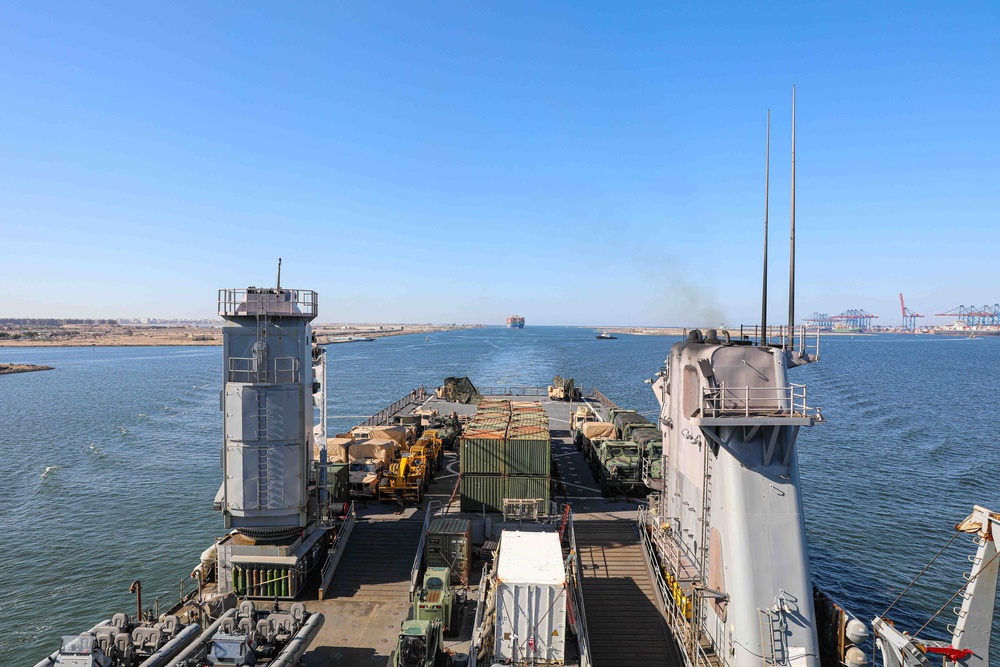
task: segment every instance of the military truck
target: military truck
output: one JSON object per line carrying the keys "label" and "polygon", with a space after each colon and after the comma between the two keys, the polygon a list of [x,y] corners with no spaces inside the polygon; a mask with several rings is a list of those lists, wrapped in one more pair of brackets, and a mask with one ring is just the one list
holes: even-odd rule
{"label": "military truck", "polygon": [[552,385],[548,386],[547,391],[549,400],[563,400],[567,401],[580,399],[582,395],[581,389],[575,387],[575,382],[573,378],[563,378],[558,375],[553,378]]}
{"label": "military truck", "polygon": [[634,410],[627,410],[618,408],[614,408],[609,411],[608,421],[612,422],[615,426],[617,438],[626,440],[630,439],[632,430],[639,428],[647,428],[652,426],[649,420]]}
{"label": "military truck", "polygon": [[390,656],[389,663],[392,667],[451,667],[451,655],[444,649],[442,628],[439,621],[415,620],[405,620],[401,625],[397,645]]}
{"label": "military truck", "polygon": [[641,457],[642,478],[646,486],[652,490],[661,490],[663,475],[662,464],[663,436],[657,429],[650,427],[632,429],[630,439],[638,445]]}
{"label": "military truck", "polygon": [[594,479],[599,483],[602,496],[607,497],[632,493],[644,494],[645,488],[641,476],[641,463],[639,447],[635,442],[624,440],[605,440],[591,443],[588,459]]}
{"label": "military truck", "polygon": [[443,633],[447,636],[457,635],[459,631],[461,602],[457,593],[450,585],[451,571],[448,567],[428,567],[425,573],[422,587],[413,600],[412,619],[419,620],[438,621],[442,627]]}

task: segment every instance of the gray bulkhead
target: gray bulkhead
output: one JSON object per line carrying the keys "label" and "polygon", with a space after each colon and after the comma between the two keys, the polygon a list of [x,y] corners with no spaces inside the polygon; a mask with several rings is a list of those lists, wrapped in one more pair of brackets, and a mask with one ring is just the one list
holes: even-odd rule
{"label": "gray bulkhead", "polygon": [[230,313],[223,331],[224,388],[221,399],[225,428],[222,462],[224,473],[223,510],[226,528],[293,528],[307,526],[307,485],[312,436],[312,373],[310,316],[235,316]]}
{"label": "gray bulkhead", "polygon": [[715,597],[704,604],[705,628],[730,666],[759,667],[762,661],[795,666],[818,666],[818,645],[794,443],[800,425],[811,424],[811,419],[797,417],[792,407],[795,395],[788,387],[786,350],[770,347],[683,342],[673,345],[665,374],[654,386],[661,401],[661,429],[664,433],[663,466],[666,476],[660,515],[668,520],[673,537]]}

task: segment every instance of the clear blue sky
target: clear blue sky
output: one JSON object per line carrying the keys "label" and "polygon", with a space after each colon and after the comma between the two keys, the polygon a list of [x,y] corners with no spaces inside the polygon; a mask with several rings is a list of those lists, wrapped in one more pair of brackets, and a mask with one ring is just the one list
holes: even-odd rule
{"label": "clear blue sky", "polygon": [[534,324],[728,324],[758,321],[766,109],[772,108],[771,223],[771,321],[786,318],[791,84],[797,84],[798,315],[864,307],[887,325],[899,321],[898,292],[921,314],[1000,301],[1000,5],[989,3],[728,3],[706,9],[658,3],[375,2],[5,3],[0,3],[0,316],[212,317],[216,288],[271,283],[278,256],[284,259],[283,284],[320,291],[321,321],[499,322],[515,312]]}

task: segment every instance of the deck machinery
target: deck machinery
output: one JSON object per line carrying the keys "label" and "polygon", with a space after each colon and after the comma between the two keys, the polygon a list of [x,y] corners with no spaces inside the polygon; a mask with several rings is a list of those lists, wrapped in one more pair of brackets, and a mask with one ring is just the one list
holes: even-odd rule
{"label": "deck machinery", "polygon": [[[224,480],[216,501],[229,534],[217,541],[218,586],[221,593],[234,592],[242,596],[292,599],[325,555],[326,543],[322,518],[327,499],[323,461],[325,450],[325,350],[313,340],[310,323],[317,315],[317,294],[312,291],[280,288],[280,279],[277,288],[224,289],[219,291],[219,313],[226,321],[223,331],[224,385],[220,401],[224,416],[224,442],[221,456]],[[319,465],[312,465],[314,445],[320,449]]]}

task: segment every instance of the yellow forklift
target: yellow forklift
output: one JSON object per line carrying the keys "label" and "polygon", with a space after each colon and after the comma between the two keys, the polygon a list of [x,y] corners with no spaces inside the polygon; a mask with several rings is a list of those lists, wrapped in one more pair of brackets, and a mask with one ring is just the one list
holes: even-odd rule
{"label": "yellow forklift", "polygon": [[402,499],[413,499],[416,503],[420,503],[430,478],[426,452],[426,448],[418,443],[414,445],[395,462],[391,464],[389,469],[380,480],[379,489],[379,500]]}

